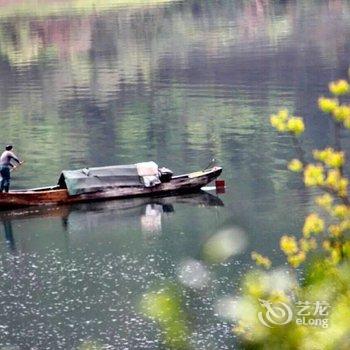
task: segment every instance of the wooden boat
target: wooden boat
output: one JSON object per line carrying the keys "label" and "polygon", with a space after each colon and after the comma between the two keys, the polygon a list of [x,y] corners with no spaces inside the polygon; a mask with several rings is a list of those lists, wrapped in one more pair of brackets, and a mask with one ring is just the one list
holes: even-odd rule
{"label": "wooden boat", "polygon": [[[195,192],[200,190],[203,187],[218,177],[222,173],[222,168],[215,166],[210,169],[176,176],[173,176],[165,182],[161,182],[153,186],[149,187],[126,181],[125,182],[118,180],[112,184],[110,180],[110,175],[107,182],[102,182],[101,171],[109,171],[118,167],[90,168],[93,170],[99,170],[94,172],[89,169],[83,169],[69,172],[63,172],[60,178],[58,186],[46,187],[22,190],[15,190],[5,193],[0,193],[0,209],[7,209],[31,206],[37,206],[59,204],[66,204],[126,198],[145,196],[163,196]],[[88,190],[80,189],[80,193],[76,193],[76,188],[73,189],[69,181],[76,176],[78,172],[84,175],[84,179],[93,182],[93,186],[87,185]],[[96,182],[101,182],[97,187]],[[66,176],[66,182],[63,180]],[[93,174],[99,174],[98,176]]]}
{"label": "wooden boat", "polygon": [[43,218],[61,218],[66,220],[71,213],[84,213],[109,212],[116,213],[120,215],[131,212],[134,216],[133,210],[146,207],[148,205],[158,205],[163,206],[165,211],[171,212],[172,205],[182,204],[192,206],[205,207],[223,207],[224,203],[218,196],[202,190],[192,193],[188,193],[173,195],[146,197],[132,197],[121,200],[98,201],[69,204],[57,204],[41,206],[30,206],[15,208],[8,210],[0,210],[0,221],[10,220],[11,221],[16,220],[29,219],[38,217]]}

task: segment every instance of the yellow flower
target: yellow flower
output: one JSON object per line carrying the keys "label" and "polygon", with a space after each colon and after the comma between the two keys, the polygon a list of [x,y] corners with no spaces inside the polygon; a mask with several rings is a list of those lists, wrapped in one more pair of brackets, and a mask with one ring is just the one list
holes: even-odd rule
{"label": "yellow flower", "polygon": [[285,122],[281,121],[279,121],[276,126],[277,131],[283,133],[281,132],[286,132],[287,130],[287,126]]}
{"label": "yellow flower", "polygon": [[339,171],[337,170],[330,170],[327,176],[326,183],[329,187],[336,188],[341,176]]}
{"label": "yellow flower", "polygon": [[311,233],[312,234],[317,234],[323,231],[325,225],[323,219],[320,218],[317,214],[313,213],[311,213],[306,217],[303,228],[303,234],[305,237],[309,237]]}
{"label": "yellow flower", "polygon": [[332,224],[334,225],[330,225],[328,229],[331,235],[335,237],[337,237],[341,236],[343,232],[342,231],[341,227],[338,225]]}
{"label": "yellow flower", "polygon": [[347,241],[343,246],[342,248],[343,250],[344,255],[349,258],[350,256],[350,241]]}
{"label": "yellow flower", "polygon": [[350,230],[350,220],[345,220],[340,223],[340,227],[343,232],[348,231]]}
{"label": "yellow flower", "polygon": [[280,247],[283,252],[287,255],[290,255],[298,252],[298,247],[297,242],[295,237],[293,236],[291,236],[285,235],[281,237],[280,242]]}
{"label": "yellow flower", "polygon": [[270,120],[271,125],[280,132],[284,132],[287,131],[287,127],[286,123],[282,120],[276,115],[271,115]]}
{"label": "yellow flower", "polygon": [[276,114],[270,115],[270,122],[272,126],[280,132],[289,132],[297,136],[304,132],[305,128],[303,120],[301,117],[290,117],[289,114],[288,110],[285,109],[281,110]]}
{"label": "yellow flower", "polygon": [[270,122],[272,126],[280,132],[286,132],[287,130],[287,121],[289,116],[288,111],[289,110],[284,109],[282,110],[280,110],[277,115],[271,115],[270,118]]}
{"label": "yellow flower", "polygon": [[315,199],[316,204],[323,208],[328,209],[330,208],[332,204],[334,199],[333,198],[330,194],[326,193],[326,194],[319,196],[318,195]]}
{"label": "yellow flower", "polygon": [[294,172],[301,172],[303,168],[303,163],[298,159],[292,159],[288,164],[288,169]]}
{"label": "yellow flower", "polygon": [[341,197],[345,197],[347,195],[348,179],[344,178],[342,178],[339,183],[338,192]]}
{"label": "yellow flower", "polygon": [[315,239],[316,238],[312,238],[308,239],[303,238],[299,240],[300,246],[302,251],[307,252],[310,250],[318,248],[317,247],[317,243]]}
{"label": "yellow flower", "polygon": [[255,262],[256,264],[264,267],[268,269],[271,267],[271,263],[270,259],[254,251],[251,253],[251,257]]}
{"label": "yellow flower", "polygon": [[316,160],[319,160],[323,162],[328,166],[332,168],[339,168],[343,166],[345,162],[345,153],[343,152],[338,152],[336,151],[332,148],[329,147],[323,150],[317,150],[313,151],[313,155]]}
{"label": "yellow flower", "polygon": [[341,204],[343,205],[336,205],[333,210],[333,215],[340,219],[344,219],[347,216],[349,216],[350,210],[348,206]]}
{"label": "yellow flower", "polygon": [[332,99],[323,97],[320,97],[318,100],[318,105],[321,111],[322,111],[325,113],[331,113],[338,107],[339,103],[340,102],[336,99]]}
{"label": "yellow flower", "polygon": [[290,265],[296,268],[297,267],[305,260],[306,256],[305,252],[301,252],[295,255],[292,255],[288,257],[288,261]]}
{"label": "yellow flower", "polygon": [[331,82],[329,85],[329,89],[331,93],[337,96],[346,94],[348,93],[350,89],[349,84],[346,80],[337,80],[339,81]]}
{"label": "yellow flower", "polygon": [[322,161],[324,161],[325,157],[325,155],[324,151],[316,150],[315,151],[314,149],[313,154],[314,159]]}
{"label": "yellow flower", "polygon": [[330,262],[334,264],[335,265],[339,264],[339,263],[341,260],[341,251],[340,253],[339,249],[332,249],[331,252]]}
{"label": "yellow flower", "polygon": [[329,167],[335,168],[339,168],[343,166],[345,162],[345,156],[344,152],[334,152],[330,154],[329,154],[326,159],[325,162]]}
{"label": "yellow flower", "polygon": [[274,115],[274,114],[270,116],[270,124],[274,127],[276,128],[278,123],[280,122],[280,120],[277,115]]}
{"label": "yellow flower", "polygon": [[302,118],[300,117],[292,117],[288,120],[287,125],[287,130],[291,133],[297,136],[303,133],[305,129],[305,126]]}
{"label": "yellow flower", "polygon": [[333,169],[328,172],[328,174],[325,183],[328,187],[335,191],[341,196],[343,197],[347,195],[347,193],[348,179],[342,177],[340,171],[337,169]]}
{"label": "yellow flower", "polygon": [[304,181],[305,185],[309,187],[314,186],[323,185],[325,177],[324,173],[324,169],[322,165],[316,164],[318,165],[312,164],[308,164],[310,165],[307,165],[304,171]]}
{"label": "yellow flower", "polygon": [[338,122],[344,122],[350,115],[350,106],[345,105],[341,105],[333,109],[332,114],[334,119]]}
{"label": "yellow flower", "polygon": [[344,232],[348,231],[350,228],[350,220],[345,220],[338,224],[333,224],[328,227],[328,230],[332,236],[337,237],[338,237],[342,236]]}
{"label": "yellow flower", "polygon": [[324,240],[326,241],[323,241],[322,245],[323,249],[327,250],[328,252],[331,248],[331,244],[329,240]]}
{"label": "yellow flower", "polygon": [[289,117],[289,113],[287,109],[283,109],[279,111],[278,114],[278,118],[283,121],[287,121],[288,117]]}

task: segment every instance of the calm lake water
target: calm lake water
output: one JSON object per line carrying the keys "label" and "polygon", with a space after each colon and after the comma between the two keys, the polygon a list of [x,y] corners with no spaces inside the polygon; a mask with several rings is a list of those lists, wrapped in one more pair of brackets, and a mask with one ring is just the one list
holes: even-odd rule
{"label": "calm lake water", "polygon": [[[289,138],[277,135],[269,126],[268,116],[283,106],[306,118],[308,141],[305,148],[322,147],[333,142],[333,131],[327,117],[318,112],[316,102],[319,95],[326,94],[328,80],[346,77],[350,55],[350,3],[346,1],[220,1],[146,1],[129,5],[116,0],[85,1],[11,1],[1,0],[0,5],[0,140],[2,144],[13,143],[18,154],[27,163],[13,175],[13,188],[55,184],[61,170],[92,166],[132,163],[153,160],[179,173],[203,169],[213,157],[224,167],[223,177],[227,183],[227,192],[216,199],[215,193],[155,200],[143,199],[24,211],[0,214],[0,349],[91,349],[94,343],[104,349],[164,349],[162,332],[158,325],[143,315],[138,306],[141,295],[170,281],[181,286],[188,311],[191,315],[191,343],[195,349],[232,349],[238,346],[231,332],[230,321],[216,315],[215,306],[220,299],[237,294],[240,276],[250,268],[250,251],[256,250],[271,257],[277,267],[285,262],[278,250],[278,238],[284,233],[298,233],[305,215],[313,206],[312,199],[297,177],[286,170],[286,163],[293,155]],[[202,289],[188,283],[181,273],[202,259],[204,242],[221,232],[230,232],[236,241],[233,255],[223,263],[201,265],[211,276]],[[343,135],[343,145],[349,149],[349,140]]]}

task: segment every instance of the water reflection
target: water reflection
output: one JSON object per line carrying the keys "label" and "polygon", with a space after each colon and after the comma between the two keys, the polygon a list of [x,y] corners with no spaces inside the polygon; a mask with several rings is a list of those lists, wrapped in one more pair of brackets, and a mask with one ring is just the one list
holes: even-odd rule
{"label": "water reflection", "polygon": [[[65,349],[93,343],[98,338],[105,344],[117,344],[121,348],[160,348],[160,332],[154,324],[145,322],[133,308],[133,301],[157,280],[177,279],[176,269],[184,261],[197,262],[207,241],[209,253],[216,247],[215,234],[233,227],[241,227],[246,235],[235,235],[237,243],[229,241],[227,254],[213,260],[225,261],[220,274],[212,280],[216,285],[192,307],[198,321],[198,332],[194,337],[197,348],[230,348],[230,325],[216,323],[209,308],[211,295],[230,295],[244,270],[242,262],[251,263],[248,251],[255,250],[281,261],[275,252],[281,232],[299,232],[305,214],[313,204],[297,178],[286,171],[286,161],[294,156],[289,139],[277,135],[267,124],[267,117],[282,105],[306,117],[307,135],[319,149],[334,140],[326,118],[316,110],[317,96],[326,93],[328,80],[346,76],[349,63],[350,5],[348,1],[274,1],[264,0],[230,1],[132,1],[133,5],[119,0],[83,1],[32,1],[2,1],[0,7],[0,141],[14,144],[27,165],[14,175],[13,186],[18,188],[53,185],[63,168],[132,163],[151,159],[180,173],[198,170],[213,157],[223,166],[227,189],[224,207],[200,207],[178,202],[125,202],[125,209],[112,202],[67,208],[39,208],[22,216],[22,211],[12,213],[6,225],[9,245],[1,244],[0,290],[8,292],[0,298],[0,325],[11,321],[10,329],[0,333],[0,345],[17,343],[21,347]],[[5,273],[8,266],[16,269],[16,279]],[[341,139],[345,149],[349,148],[349,139]]]}
{"label": "water reflection", "polygon": [[16,251],[16,247],[15,240],[13,234],[12,222],[9,220],[5,220],[4,219],[3,224],[5,235],[6,243],[10,252],[13,253],[17,252]]}
{"label": "water reflection", "polygon": [[[0,218],[4,225],[6,238],[11,237],[11,248],[2,249],[0,264],[0,285],[2,292],[0,303],[0,324],[3,331],[0,335],[0,345],[15,345],[21,348],[31,347],[63,349],[76,348],[90,342],[101,344],[102,348],[114,347],[116,343],[124,347],[150,349],[157,348],[161,343],[161,339],[153,323],[143,317],[138,310],[137,301],[141,294],[147,291],[152,284],[164,281],[172,274],[176,277],[175,260],[161,245],[161,241],[175,234],[172,227],[176,225],[176,215],[188,215],[190,220],[196,222],[196,216],[206,214],[212,222],[210,211],[223,208],[222,200],[208,192],[180,196],[157,198],[142,198],[68,206],[21,209],[0,213]],[[180,260],[189,253],[172,246],[173,253]],[[13,248],[16,244],[18,253],[13,257]],[[41,227],[50,227],[44,232]],[[143,234],[135,236],[139,231]],[[31,322],[26,321],[29,316]]]}
{"label": "water reflection", "polygon": [[224,204],[220,198],[205,191],[185,195],[154,198],[136,198],[103,202],[87,203],[67,206],[63,205],[61,206],[33,207],[0,212],[0,219],[3,223],[6,242],[11,251],[16,251],[16,246],[13,232],[12,221],[25,220],[39,218],[41,219],[60,218],[62,230],[67,240],[67,246],[69,240],[74,239],[74,235],[81,234],[86,235],[97,230],[102,227],[113,226],[117,220],[140,229],[144,234],[145,238],[149,238],[162,232],[162,216],[171,214],[175,212],[174,205],[181,204],[197,207],[223,207]]}
{"label": "water reflection", "polygon": [[[315,101],[319,93],[325,91],[328,80],[341,73],[346,74],[348,51],[347,40],[350,29],[347,19],[350,12],[349,3],[328,1],[318,5],[301,2],[248,1],[244,2],[221,1],[213,5],[197,0],[191,3],[174,1],[158,6],[113,8],[113,2],[101,1],[95,10],[89,6],[72,6],[73,1],[54,6],[58,16],[49,16],[34,6],[30,16],[3,15],[0,19],[1,62],[0,101],[0,138],[15,143],[27,161],[27,166],[18,176],[17,186],[37,186],[50,184],[63,168],[141,161],[152,158],[172,168],[187,171],[185,164],[193,170],[214,156],[230,169],[251,162],[261,165],[265,169],[274,165],[276,141],[265,125],[265,118],[281,103],[312,119],[316,116]],[[322,130],[327,130],[326,121],[320,119],[310,130],[315,141],[323,144],[331,139],[331,133],[321,136]],[[31,175],[35,170],[32,163],[47,169],[40,179],[34,179]],[[64,14],[69,10],[74,14],[68,18]],[[254,157],[264,159],[265,166]],[[15,130],[21,130],[20,136]]]}

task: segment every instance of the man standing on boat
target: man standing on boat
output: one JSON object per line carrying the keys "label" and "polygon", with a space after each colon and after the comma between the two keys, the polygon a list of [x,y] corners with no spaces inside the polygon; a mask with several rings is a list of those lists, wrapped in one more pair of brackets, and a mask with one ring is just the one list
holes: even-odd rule
{"label": "man standing on boat", "polygon": [[0,192],[9,192],[10,184],[10,178],[11,178],[10,174],[11,168],[15,168],[11,161],[13,160],[19,164],[23,164],[22,163],[18,158],[12,151],[13,147],[12,145],[7,145],[4,152],[2,154],[0,158],[0,174],[2,178],[0,184]]}

